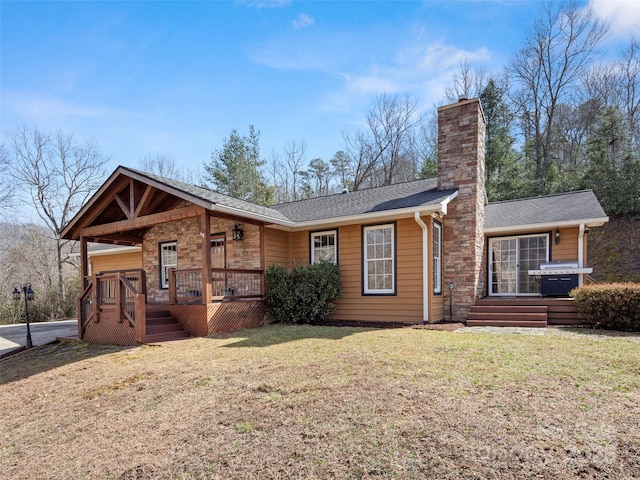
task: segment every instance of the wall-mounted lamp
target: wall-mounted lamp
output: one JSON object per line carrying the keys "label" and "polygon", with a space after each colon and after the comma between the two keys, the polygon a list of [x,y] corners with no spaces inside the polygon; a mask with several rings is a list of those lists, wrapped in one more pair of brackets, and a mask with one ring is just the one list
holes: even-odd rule
{"label": "wall-mounted lamp", "polygon": [[239,223],[236,223],[233,229],[232,230],[232,237],[233,241],[238,242],[242,240],[244,232]]}
{"label": "wall-mounted lamp", "polygon": [[555,243],[557,246],[560,242],[560,232],[559,228],[556,228],[555,235]]}

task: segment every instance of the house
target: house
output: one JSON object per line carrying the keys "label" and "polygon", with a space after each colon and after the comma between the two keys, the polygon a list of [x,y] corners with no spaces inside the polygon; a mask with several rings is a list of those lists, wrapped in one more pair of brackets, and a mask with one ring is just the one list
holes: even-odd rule
{"label": "house", "polygon": [[[484,187],[484,116],[477,98],[439,108],[439,152],[438,177],[266,207],[239,200],[206,189],[119,166],[65,228],[62,237],[79,241],[84,290],[79,300],[79,336],[90,342],[128,344],[169,338],[171,329],[196,336],[264,324],[264,271],[269,264],[289,266],[327,259],[339,263],[344,292],[329,320],[416,323],[456,320],[485,324],[524,321],[547,323],[548,300],[540,294],[546,279],[582,285],[587,274],[587,234],[590,227],[601,225],[609,220],[591,191],[487,204]],[[120,255],[105,253],[89,255],[89,242],[114,245]],[[566,300],[559,310],[568,310]]]}

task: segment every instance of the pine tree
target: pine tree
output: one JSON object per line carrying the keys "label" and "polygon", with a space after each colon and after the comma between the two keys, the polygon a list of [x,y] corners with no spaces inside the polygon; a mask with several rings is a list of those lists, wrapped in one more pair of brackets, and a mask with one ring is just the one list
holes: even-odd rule
{"label": "pine tree", "polygon": [[266,204],[270,203],[272,191],[267,185],[260,169],[266,162],[260,158],[260,149],[259,142],[260,132],[250,125],[248,136],[241,136],[236,129],[232,130],[229,137],[224,140],[222,149],[215,150],[212,154],[211,161],[204,164],[205,176],[205,182],[210,182],[215,190],[236,198],[260,204]]}

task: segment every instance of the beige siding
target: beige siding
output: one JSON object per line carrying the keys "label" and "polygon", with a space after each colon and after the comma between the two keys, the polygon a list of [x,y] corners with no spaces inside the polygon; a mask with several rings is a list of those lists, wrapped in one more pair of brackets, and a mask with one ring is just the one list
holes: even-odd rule
{"label": "beige siding", "polygon": [[[300,232],[293,232],[291,235],[291,265],[305,264],[309,264],[309,231],[302,231]],[[338,239],[340,249],[340,236]],[[340,252],[339,254],[339,260],[340,258]]]}
{"label": "beige siding", "polygon": [[136,252],[126,252],[103,255],[90,256],[91,272],[97,274],[101,272],[137,269],[142,269],[142,254],[141,250]]}
{"label": "beige siding", "polygon": [[329,318],[344,320],[421,323],[422,319],[422,231],[413,219],[400,219],[396,225],[396,237],[397,295],[381,296],[362,295],[362,247],[361,225],[355,225],[340,227],[338,234],[339,261],[343,286],[343,297],[337,301],[337,309]]}
{"label": "beige siding", "polygon": [[579,227],[573,227],[571,228],[560,228],[560,238],[561,236],[560,244],[556,245],[555,240],[555,229],[551,236],[552,261],[565,260],[578,260],[578,241]]}
{"label": "beige siding", "polygon": [[290,266],[290,233],[285,231],[269,228],[265,228],[265,238],[266,250],[265,254],[266,264],[267,267],[274,264],[280,265],[286,267]]}
{"label": "beige siding", "polygon": [[[445,283],[442,268],[441,271],[441,294],[434,294],[434,279],[433,244],[434,240],[433,233],[433,227],[434,221],[433,217],[423,218],[423,220],[428,225],[429,233],[429,263],[428,267],[430,272],[429,277],[429,290],[430,294],[429,299],[429,321],[432,323],[443,320],[444,304]],[[442,221],[441,223],[443,227],[441,231],[444,237],[444,225]],[[445,254],[443,248],[440,254],[443,258]]]}

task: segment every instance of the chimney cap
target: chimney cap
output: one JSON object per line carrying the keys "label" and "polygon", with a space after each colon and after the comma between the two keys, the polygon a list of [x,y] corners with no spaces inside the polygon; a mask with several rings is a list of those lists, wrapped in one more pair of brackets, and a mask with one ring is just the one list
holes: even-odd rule
{"label": "chimney cap", "polygon": [[469,99],[468,95],[466,93],[462,93],[464,94],[459,95],[458,99],[459,103],[460,101],[464,101]]}
{"label": "chimney cap", "polygon": [[349,189],[346,187],[344,187],[341,192],[341,194],[345,194],[349,193]]}

